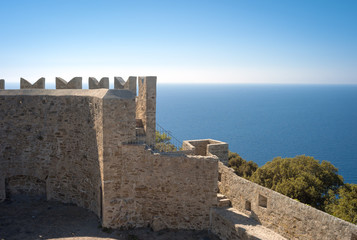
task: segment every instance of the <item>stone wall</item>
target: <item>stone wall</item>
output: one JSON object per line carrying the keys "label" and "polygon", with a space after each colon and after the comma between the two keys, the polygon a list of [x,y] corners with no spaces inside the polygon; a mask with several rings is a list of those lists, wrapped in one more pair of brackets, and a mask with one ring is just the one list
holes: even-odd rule
{"label": "stone wall", "polygon": [[261,186],[240,177],[235,174],[233,170],[219,163],[219,191],[230,199],[233,207],[257,220],[264,226],[269,228],[283,236],[290,239],[333,239],[350,240],[357,235],[357,226],[347,222],[292,199],[274,191]]}
{"label": "stone wall", "polygon": [[209,220],[210,207],[216,205],[217,197],[217,188],[218,166],[216,157],[186,156],[155,154],[148,150],[142,145],[123,145],[116,149],[117,160],[110,165],[111,172],[105,175],[104,181],[106,186],[103,211],[104,217],[103,225],[107,227],[139,227],[150,226],[157,230],[164,228],[185,229],[209,229]]}
{"label": "stone wall", "polygon": [[[0,92],[0,144],[0,201],[6,197],[6,188],[10,189],[14,185],[6,186],[5,182],[15,176],[25,176],[34,177],[46,182],[46,198],[73,203],[91,210],[100,216],[101,201],[102,197],[101,193],[103,164],[105,157],[110,155],[103,146],[107,135],[115,135],[114,144],[118,145],[135,138],[135,95],[128,90],[9,90]],[[111,129],[103,130],[103,126]],[[128,124],[129,120],[132,124]]]}
{"label": "stone wall", "polygon": [[[188,156],[184,154],[154,154],[143,145],[130,144],[136,140],[136,105],[144,103],[154,104],[154,94],[151,99],[136,103],[135,94],[129,90],[109,90],[105,89],[87,90],[54,90],[24,89],[22,90],[0,90],[0,184],[0,201],[18,194],[41,197],[74,204],[91,210],[101,217],[103,226],[110,227],[139,227],[150,226],[157,230],[164,228],[185,229],[210,229],[210,208],[216,204],[218,169],[218,158],[214,156]],[[147,119],[147,128],[155,122],[155,118],[150,118],[155,108],[148,106],[143,117]],[[149,130],[155,132],[155,128]]]}

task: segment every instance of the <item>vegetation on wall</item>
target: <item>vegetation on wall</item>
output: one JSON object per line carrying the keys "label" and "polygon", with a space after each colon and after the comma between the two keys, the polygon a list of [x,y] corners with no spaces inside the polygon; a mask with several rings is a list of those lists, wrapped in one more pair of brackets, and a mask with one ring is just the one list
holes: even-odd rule
{"label": "vegetation on wall", "polygon": [[229,151],[228,158],[228,166],[234,169],[234,171],[237,175],[247,179],[252,176],[253,173],[258,169],[258,165],[252,161],[249,161],[249,162],[245,160],[240,156],[237,153]]}
{"label": "vegetation on wall", "polygon": [[324,210],[324,205],[328,191],[330,190],[335,191],[343,184],[343,178],[337,174],[337,168],[327,161],[323,161],[320,163],[312,157],[303,155],[292,158],[284,158],[278,157],[267,163],[256,171],[251,177],[250,180],[261,185],[283,194],[304,203],[319,209]]}
{"label": "vegetation on wall", "polygon": [[346,183],[338,189],[337,194],[331,190],[329,193],[329,198],[326,204],[325,210],[330,214],[350,222],[357,224],[357,184],[350,184]]}
{"label": "vegetation on wall", "polygon": [[257,164],[251,161],[247,162],[236,153],[229,152],[229,166],[233,168],[236,174],[249,180],[283,194],[289,197],[297,200],[301,202],[312,206],[347,221],[357,224],[357,184],[344,184],[342,176],[338,175],[338,169],[329,162],[325,161],[320,162],[312,157],[303,155],[292,158],[284,158],[278,157],[259,168]]}
{"label": "vegetation on wall", "polygon": [[158,131],[156,131],[155,140],[155,149],[160,152],[168,152],[177,151],[177,149],[175,145],[171,143],[171,137],[165,133],[161,133]]}

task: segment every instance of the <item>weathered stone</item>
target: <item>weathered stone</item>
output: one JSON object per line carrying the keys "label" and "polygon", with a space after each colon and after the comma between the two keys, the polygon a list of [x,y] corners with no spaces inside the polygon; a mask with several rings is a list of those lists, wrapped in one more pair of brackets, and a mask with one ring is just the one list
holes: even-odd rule
{"label": "weathered stone", "polygon": [[68,83],[63,79],[59,77],[56,77],[56,89],[82,89],[82,78],[80,77],[76,77],[69,81]]}
{"label": "weathered stone", "polygon": [[264,226],[289,239],[339,239],[350,240],[352,235],[357,232],[357,226],[337,218],[307,205],[294,200],[279,193],[256,184],[236,175],[232,169],[225,166],[220,161],[219,168],[220,182],[218,186],[221,193],[231,200],[233,208],[248,215],[251,218],[258,220]]}
{"label": "weathered stone", "polygon": [[0,90],[3,89],[5,89],[5,80],[4,79],[0,79]]}
{"label": "weathered stone", "polygon": [[142,120],[144,127],[146,135],[146,143],[150,146],[155,146],[156,118],[156,85],[157,77],[139,77],[138,82],[139,87],[138,102],[136,108],[136,118]]}
{"label": "weathered stone", "polygon": [[273,231],[263,226],[257,221],[251,218],[247,215],[232,208],[211,208],[211,231],[216,234],[222,239],[230,240],[251,239],[277,240],[282,240],[286,239]]}
{"label": "weathered stone", "polygon": [[167,225],[162,221],[160,217],[156,216],[153,219],[152,224],[151,222],[151,226],[152,230],[156,232],[157,231],[158,231],[162,230],[167,229]]}
{"label": "weathered stone", "polygon": [[97,79],[93,77],[89,77],[88,82],[89,89],[97,89],[102,88],[109,89],[109,78],[107,77],[101,78],[100,82],[99,80],[99,83]]}
{"label": "weathered stone", "polygon": [[[153,153],[146,145],[153,145],[155,140],[156,104],[156,77],[139,77],[139,94],[138,98],[127,80],[120,90],[97,89],[93,90],[68,90],[81,87],[81,78],[76,78],[67,84],[62,78],[56,78],[56,87],[67,90],[29,90],[0,91],[0,201],[16,195],[37,196],[74,204],[91,210],[99,216],[104,227],[120,228],[143,227],[150,225],[156,231],[167,228],[172,229],[210,229],[224,239],[266,239],[270,235],[274,239],[280,239],[271,230],[289,239],[354,239],[357,232],[357,226],[341,220],[237,176],[233,170],[224,166],[228,159],[228,144],[210,139],[183,141],[183,151],[176,153]],[[227,207],[223,209],[212,208],[220,204]],[[138,135],[143,137],[138,145]],[[233,208],[227,208],[230,201]],[[218,188],[222,195],[217,196]]]}
{"label": "weathered stone", "polygon": [[45,89],[45,78],[42,77],[33,84],[32,84],[25,79],[24,78],[20,78],[20,89]]}
{"label": "weathered stone", "polygon": [[143,145],[127,144],[136,139],[136,104],[155,104],[154,100],[141,102],[136,102],[134,93],[127,90],[41,90],[30,90],[0,91],[0,136],[7,136],[0,138],[0,200],[6,199],[6,192],[13,193],[20,191],[28,195],[45,192],[47,199],[73,203],[91,210],[101,218],[103,226],[117,228],[143,227],[152,224],[154,229],[168,228],[193,229],[209,229],[210,207],[216,204],[217,181],[218,173],[217,156],[197,156],[154,154]]}
{"label": "weathered stone", "polygon": [[192,154],[204,156],[217,156],[220,160],[222,162],[226,165],[228,165],[228,144],[224,142],[214,140],[210,139],[203,139],[199,140],[188,140],[183,142],[182,150],[190,151],[193,153]]}
{"label": "weathered stone", "polygon": [[126,82],[120,77],[114,77],[114,89],[126,89],[131,91],[132,92],[136,95],[137,89],[137,77],[131,76],[130,76]]}

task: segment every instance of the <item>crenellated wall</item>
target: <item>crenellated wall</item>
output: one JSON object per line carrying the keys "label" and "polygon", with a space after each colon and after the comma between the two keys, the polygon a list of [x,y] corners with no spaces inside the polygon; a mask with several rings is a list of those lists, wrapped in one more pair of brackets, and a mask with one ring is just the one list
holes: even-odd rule
{"label": "crenellated wall", "polygon": [[[116,89],[102,89],[107,87],[107,77],[99,82],[92,77],[90,90],[82,90],[82,78],[75,78],[68,82],[57,77],[57,90],[37,89],[44,87],[45,81],[43,77],[33,84],[24,79],[20,81],[22,90],[0,90],[0,200],[17,196],[46,198],[74,204],[91,210],[99,216],[104,227],[125,228],[151,226],[155,231],[166,228],[177,229],[209,229],[227,238],[238,238],[248,234],[241,234],[244,228],[237,226],[236,218],[230,216],[240,212],[246,214],[245,220],[254,219],[264,226],[289,239],[355,239],[357,235],[357,226],[346,222],[275,192],[239,177],[230,169],[224,165],[228,163],[228,143],[209,139],[183,141],[182,151],[173,153],[154,153],[149,146],[155,145],[156,101],[156,77],[139,77],[139,90],[136,98],[136,77],[130,77],[126,83],[120,78],[116,78]],[[231,201],[234,211],[228,211],[229,217],[222,214],[224,210],[217,208],[217,189]],[[143,124],[145,141],[138,141],[138,131],[142,135],[142,126],[136,126],[138,122]],[[4,81],[0,79],[0,89],[4,89]]]}
{"label": "crenellated wall", "polygon": [[[152,143],[155,131],[156,77],[142,77],[139,86],[139,96],[137,100],[135,93],[129,89],[118,90],[98,89],[94,90],[68,89],[47,90],[43,89],[0,90],[0,186],[0,201],[17,195],[34,196],[70,203],[92,210],[101,218],[103,226],[118,228],[151,226],[155,230],[166,228],[197,229],[210,229],[210,208],[216,204],[218,168],[218,158],[214,156],[197,156],[181,154],[158,154],[146,149],[148,144],[132,144],[136,138],[136,117],[142,117],[145,123],[148,142]],[[31,84],[23,81],[24,85]]]}

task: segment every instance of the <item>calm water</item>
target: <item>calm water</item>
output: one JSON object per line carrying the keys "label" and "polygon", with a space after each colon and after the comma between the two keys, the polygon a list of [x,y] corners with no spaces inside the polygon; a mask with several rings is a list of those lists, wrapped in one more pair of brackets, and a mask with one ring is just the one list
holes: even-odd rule
{"label": "calm water", "polygon": [[329,161],[336,166],[346,182],[357,183],[357,85],[264,85],[158,85],[157,116],[158,123],[171,132],[180,140],[211,138],[228,142],[231,151],[237,152],[247,160],[252,160],[260,166],[277,156],[286,157],[292,157],[303,154],[315,157],[315,159]]}

